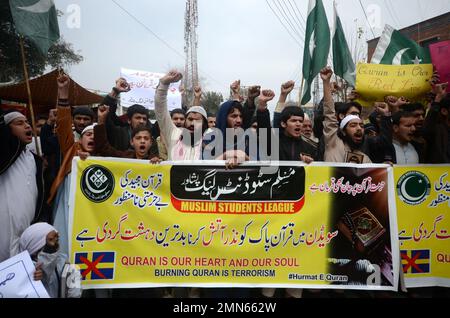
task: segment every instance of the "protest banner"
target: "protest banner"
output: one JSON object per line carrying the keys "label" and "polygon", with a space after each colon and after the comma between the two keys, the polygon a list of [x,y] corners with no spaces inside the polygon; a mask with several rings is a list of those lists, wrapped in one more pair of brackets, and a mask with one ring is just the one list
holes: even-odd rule
{"label": "protest banner", "polygon": [[[430,45],[430,52],[433,64],[440,77],[440,83],[450,83],[450,40],[436,43]],[[450,84],[447,88],[447,92],[450,92]]]}
{"label": "protest banner", "polygon": [[74,160],[72,168],[70,214],[70,230],[71,262],[79,266],[83,279],[83,288],[124,288],[170,286],[221,287],[269,287],[397,290],[399,271],[398,234],[396,220],[392,167],[384,165],[315,165],[306,167],[298,163],[282,163],[271,171],[251,162],[230,171],[215,162],[197,162],[173,165],[169,164],[151,165],[145,161],[91,158],[86,161]]}
{"label": "protest banner", "polygon": [[374,102],[384,101],[384,97],[390,95],[398,97],[405,97],[411,101],[421,101],[431,89],[430,81],[433,74],[433,67],[431,64],[403,65],[392,65],[370,64],[359,63],[357,67],[356,76],[356,89],[361,99],[356,100],[364,106],[371,107]]}
{"label": "protest banner", "polygon": [[[122,93],[120,97],[121,106],[125,107],[129,107],[135,104],[138,104],[143,106],[150,110],[154,110],[155,106],[154,104],[155,92],[160,80],[165,74],[135,70],[123,68],[121,70],[121,75],[130,85],[131,91],[127,93]],[[179,90],[180,82],[171,84],[169,89],[167,98],[168,100],[168,107],[169,111],[177,108],[181,108],[182,104],[182,98]]]}
{"label": "protest banner", "polygon": [[395,167],[395,180],[397,196],[397,205],[399,228],[399,236],[402,266],[405,277],[406,287],[422,287],[435,286],[450,287],[450,214],[450,187],[449,166],[433,166],[421,165],[423,166]]}
{"label": "protest banner", "polygon": [[0,298],[49,298],[49,296],[41,281],[34,281],[33,277],[35,270],[35,268],[28,252],[26,251],[0,263]]}

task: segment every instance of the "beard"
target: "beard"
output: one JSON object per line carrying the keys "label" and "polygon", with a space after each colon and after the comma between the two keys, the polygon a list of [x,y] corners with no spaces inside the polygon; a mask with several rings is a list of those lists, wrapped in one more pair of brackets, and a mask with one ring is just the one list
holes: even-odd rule
{"label": "beard", "polygon": [[365,140],[365,135],[363,138],[361,142],[359,143],[354,142],[352,138],[347,135],[343,135],[339,137],[345,142],[343,143],[345,143],[349,145],[350,149],[355,150],[361,150]]}
{"label": "beard", "polygon": [[[182,136],[181,137],[181,142],[187,146],[194,147],[194,145],[201,141],[203,137],[203,133],[199,133],[195,134],[195,133],[190,131],[187,129],[185,129]],[[183,135],[186,134],[185,136]]]}

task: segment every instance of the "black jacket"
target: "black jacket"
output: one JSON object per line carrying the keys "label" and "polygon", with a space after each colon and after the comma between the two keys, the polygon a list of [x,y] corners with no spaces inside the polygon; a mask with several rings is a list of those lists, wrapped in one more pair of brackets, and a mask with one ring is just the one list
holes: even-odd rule
{"label": "black jacket", "polygon": [[[395,164],[397,163],[396,153],[395,148],[393,144],[392,127],[392,117],[388,116],[382,116],[379,129],[380,129],[379,135],[375,137],[367,138],[363,146],[363,152],[369,155],[370,158],[373,163],[380,163],[391,162]],[[425,162],[423,146],[416,142],[412,141],[411,143],[414,147],[419,157],[419,163],[423,163]]]}
{"label": "black jacket", "polygon": [[[121,151],[125,151],[133,149],[130,143],[131,138],[132,130],[129,124],[124,122],[116,115],[117,107],[117,99],[107,95],[101,103],[110,107],[110,111],[105,124],[106,128],[108,141],[110,145],[116,149]],[[150,149],[150,155],[158,155],[158,150],[155,136],[152,136],[152,145]],[[152,129],[152,124],[148,121],[148,126]]]}
{"label": "black jacket", "polygon": [[435,164],[450,163],[450,148],[449,144],[450,140],[449,132],[449,128],[445,120],[441,117],[440,110],[440,103],[433,103],[431,108],[427,115],[424,125],[424,136],[427,142],[428,146],[428,150],[426,154],[426,163]]}
{"label": "black jacket", "polygon": [[280,146],[279,157],[280,161],[300,161],[300,155],[306,155],[312,158],[317,162],[318,154],[317,148],[314,147],[300,138],[294,138],[286,136],[283,131],[280,131]]}
{"label": "black jacket", "polygon": [[[274,125],[275,129],[279,129],[279,161],[301,161],[300,155],[307,155],[312,158],[316,161],[318,160],[318,148],[311,145],[305,141],[301,138],[295,138],[289,137],[284,134],[284,129],[280,128],[281,122],[281,113],[274,113]],[[258,112],[258,127],[263,128],[270,128],[270,118],[268,110],[265,112]]]}

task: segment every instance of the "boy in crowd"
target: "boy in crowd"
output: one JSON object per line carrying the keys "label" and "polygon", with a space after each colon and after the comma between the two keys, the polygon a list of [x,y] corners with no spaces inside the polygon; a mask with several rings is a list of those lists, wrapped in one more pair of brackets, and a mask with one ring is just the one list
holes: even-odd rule
{"label": "boy in crowd", "polygon": [[95,153],[101,156],[110,157],[128,158],[133,159],[149,160],[153,163],[158,163],[161,161],[157,156],[150,154],[150,149],[152,145],[152,137],[151,130],[148,126],[142,125],[133,129],[130,140],[131,149],[123,151],[116,149],[108,143],[107,131],[105,125],[109,111],[109,106],[103,105],[98,108],[98,124],[94,129]]}

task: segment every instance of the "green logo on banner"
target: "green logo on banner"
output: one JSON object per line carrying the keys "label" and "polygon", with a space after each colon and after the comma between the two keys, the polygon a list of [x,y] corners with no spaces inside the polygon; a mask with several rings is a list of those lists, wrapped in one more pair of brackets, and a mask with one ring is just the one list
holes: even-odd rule
{"label": "green logo on banner", "polygon": [[402,176],[399,180],[397,184],[397,193],[400,199],[404,202],[410,205],[418,205],[426,200],[430,193],[431,185],[430,181],[426,175],[420,172],[416,171],[410,171]]}

